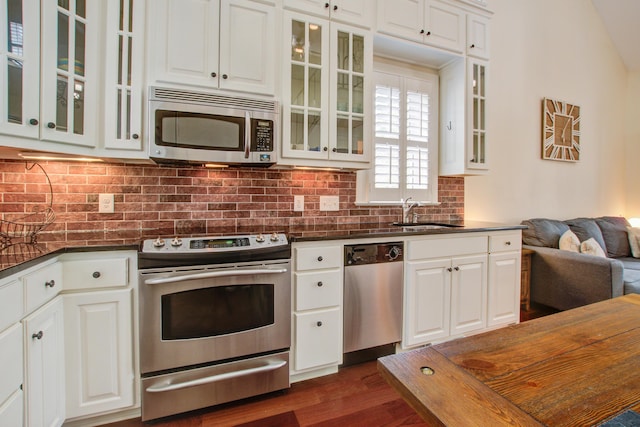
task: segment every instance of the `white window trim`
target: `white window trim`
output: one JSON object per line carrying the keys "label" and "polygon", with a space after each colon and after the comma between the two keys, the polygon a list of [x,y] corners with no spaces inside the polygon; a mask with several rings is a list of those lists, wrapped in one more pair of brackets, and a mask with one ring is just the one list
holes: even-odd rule
{"label": "white window trim", "polygon": [[[355,206],[401,205],[401,199],[410,196],[422,206],[439,205],[438,197],[439,121],[438,115],[439,109],[439,77],[437,71],[431,69],[409,64],[400,63],[385,58],[375,57],[374,72],[386,73],[410,79],[423,80],[431,83],[435,89],[435,94],[431,99],[430,111],[429,156],[429,188],[425,190],[406,190],[401,188],[397,189],[397,200],[386,200],[380,201],[370,200],[371,188],[373,184],[373,169],[363,170],[357,172],[356,193]],[[371,142],[372,152],[375,148],[375,120],[371,121],[372,130],[371,134],[373,139]],[[374,91],[377,79],[371,84]],[[370,96],[375,97],[375,93]]]}

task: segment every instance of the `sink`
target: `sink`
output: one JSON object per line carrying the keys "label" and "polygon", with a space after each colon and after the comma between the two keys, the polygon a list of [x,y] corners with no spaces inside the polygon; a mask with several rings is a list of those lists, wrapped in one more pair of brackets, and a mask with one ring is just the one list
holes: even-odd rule
{"label": "sink", "polygon": [[393,222],[392,225],[402,227],[408,227],[424,229],[441,229],[462,227],[462,225],[451,224],[449,223],[427,222]]}

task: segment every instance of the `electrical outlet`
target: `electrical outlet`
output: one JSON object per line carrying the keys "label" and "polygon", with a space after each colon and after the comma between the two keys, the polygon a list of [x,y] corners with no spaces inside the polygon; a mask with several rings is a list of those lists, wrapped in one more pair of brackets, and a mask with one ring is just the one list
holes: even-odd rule
{"label": "electrical outlet", "polygon": [[338,211],[339,209],[339,196],[320,196],[320,211]]}
{"label": "electrical outlet", "polygon": [[99,194],[99,213],[114,213],[114,195],[112,194]]}
{"label": "electrical outlet", "polygon": [[297,212],[301,212],[304,211],[304,196],[302,195],[297,195],[295,196],[294,197],[294,206],[293,210]]}

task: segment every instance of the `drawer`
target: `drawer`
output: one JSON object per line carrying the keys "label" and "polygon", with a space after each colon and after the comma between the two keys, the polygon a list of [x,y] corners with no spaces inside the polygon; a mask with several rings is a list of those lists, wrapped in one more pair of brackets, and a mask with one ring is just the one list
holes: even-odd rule
{"label": "drawer", "polygon": [[328,365],[339,365],[342,361],[343,335],[343,323],[340,309],[336,307],[331,309],[306,312],[301,314],[295,313],[294,318],[295,337],[294,352],[294,370],[303,370]]}
{"label": "drawer", "polygon": [[295,269],[299,271],[306,270],[333,268],[338,268],[341,266],[343,258],[342,252],[342,246],[337,245],[335,246],[327,246],[311,247],[295,248],[294,252],[295,262]]}
{"label": "drawer", "polygon": [[17,323],[0,334],[0,363],[3,373],[0,379],[0,404],[5,401],[8,397],[19,389],[23,382],[23,358],[22,323]]}
{"label": "drawer", "polygon": [[0,286],[0,331],[21,320],[24,316],[24,297],[22,284],[16,280],[7,283],[7,284]]}
{"label": "drawer", "polygon": [[341,271],[336,269],[335,271],[312,273],[294,273],[295,289],[295,310],[298,311],[341,305],[343,291]]}
{"label": "drawer", "polygon": [[119,258],[71,260],[63,262],[63,275],[65,283],[65,290],[86,289],[116,287],[124,287],[128,286],[129,268],[129,258],[125,257]]}
{"label": "drawer", "polygon": [[62,279],[62,266],[59,262],[55,262],[31,273],[24,276],[22,280],[24,288],[26,304],[26,314],[28,314],[56,296],[61,291],[63,286]]}
{"label": "drawer", "polygon": [[511,251],[515,251],[520,250],[521,244],[521,233],[508,233],[510,234],[489,235],[489,252]]}
{"label": "drawer", "polygon": [[460,255],[486,253],[488,248],[487,235],[475,235],[473,236],[455,237],[439,238],[409,241],[407,245],[406,255],[406,259],[410,261],[412,260],[447,257]]}

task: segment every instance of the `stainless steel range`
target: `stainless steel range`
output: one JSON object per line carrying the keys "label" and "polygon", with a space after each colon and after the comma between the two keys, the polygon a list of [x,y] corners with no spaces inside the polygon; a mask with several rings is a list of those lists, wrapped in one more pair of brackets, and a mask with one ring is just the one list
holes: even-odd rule
{"label": "stainless steel range", "polygon": [[139,254],[140,318],[140,362],[142,381],[142,417],[145,421],[286,388],[290,386],[289,365],[291,299],[290,245],[283,234],[196,238],[175,238],[144,241]]}

